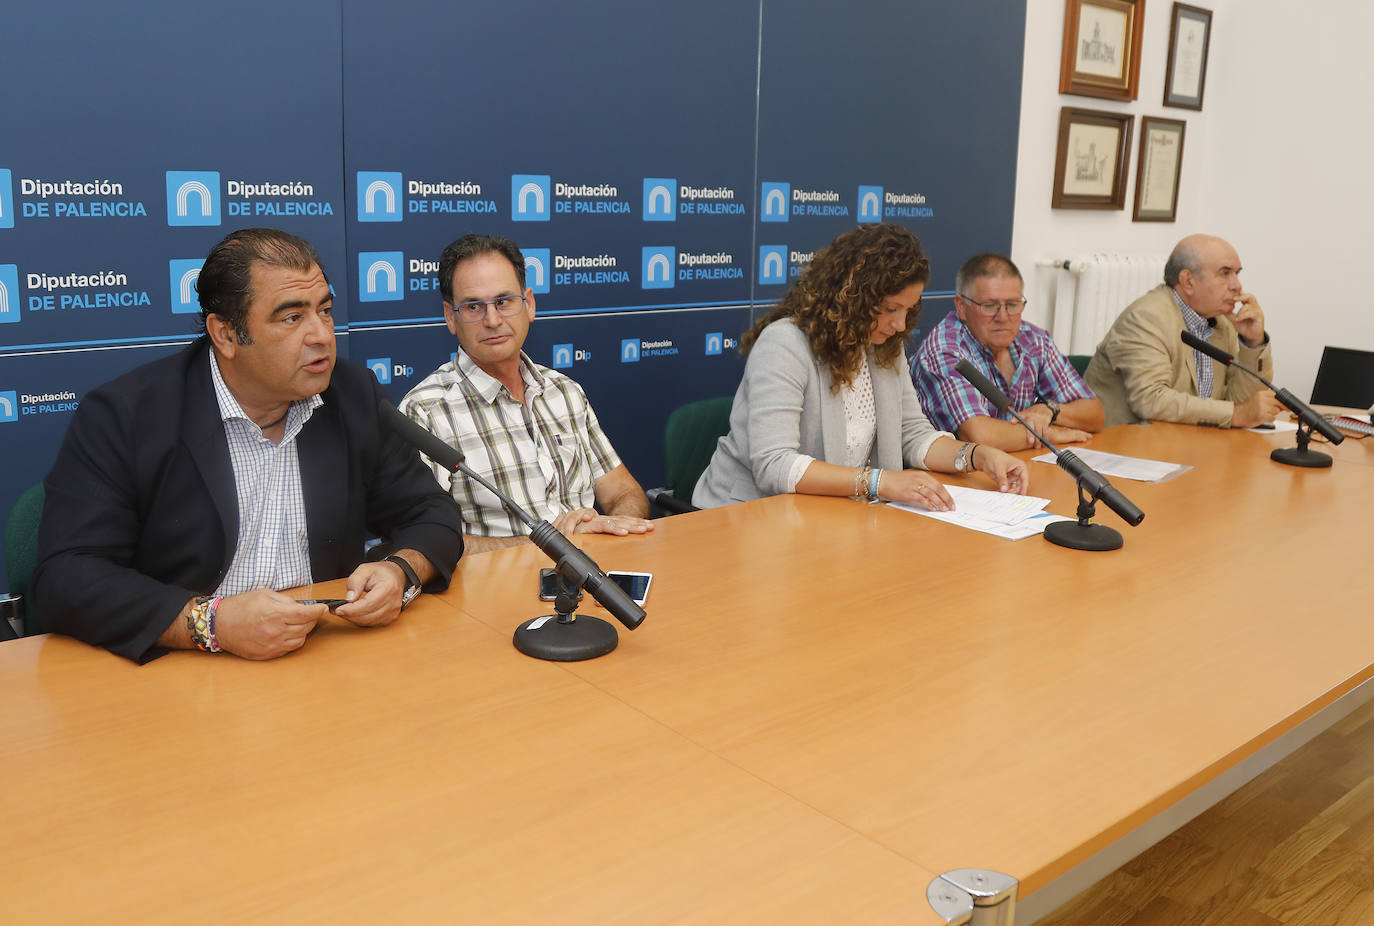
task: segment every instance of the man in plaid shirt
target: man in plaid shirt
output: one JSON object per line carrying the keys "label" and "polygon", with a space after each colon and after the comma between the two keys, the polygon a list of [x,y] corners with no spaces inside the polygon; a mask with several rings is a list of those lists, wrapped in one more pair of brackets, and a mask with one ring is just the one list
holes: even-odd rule
{"label": "man in plaid shirt", "polygon": [[1103,407],[1044,329],[1021,320],[1025,302],[1021,273],[1009,258],[996,254],[980,254],[967,261],[957,273],[955,310],[938,323],[909,362],[923,411],[938,428],[956,433],[960,439],[986,444],[1011,452],[1035,446],[1038,442],[1008,414],[999,417],[994,406],[954,369],[960,359],[966,358],[1005,393],[1016,410],[1038,431],[1054,443],[1082,442],[1104,426]]}
{"label": "man in plaid shirt", "polygon": [[[536,517],[549,520],[564,534],[591,532],[624,535],[652,531],[647,496],[614,451],[579,385],[556,371],[536,364],[521,350],[536,311],[533,290],[526,287],[524,257],[513,240],[497,236],[467,235],[450,244],[441,255],[438,274],[447,325],[460,344],[454,360],[441,366],[409,392],[399,406],[412,419],[464,453],[467,463]],[[453,473],[428,461],[440,482],[460,504],[467,527],[466,551],[475,553],[524,543],[527,536],[524,525],[506,511],[498,497],[460,473]]]}

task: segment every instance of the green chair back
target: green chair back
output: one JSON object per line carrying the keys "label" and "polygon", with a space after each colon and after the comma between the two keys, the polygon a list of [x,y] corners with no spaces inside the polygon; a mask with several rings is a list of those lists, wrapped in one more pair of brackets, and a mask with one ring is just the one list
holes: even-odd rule
{"label": "green chair back", "polygon": [[1081,377],[1085,374],[1088,366],[1091,360],[1091,355],[1067,355],[1067,359]]}
{"label": "green chair back", "polygon": [[677,499],[689,502],[697,481],[709,463],[719,438],[728,432],[730,414],[733,398],[727,396],[696,401],[675,409],[666,419],[664,439],[664,465],[665,485]]}
{"label": "green chair back", "polygon": [[45,496],[43,487],[40,482],[21,494],[11,509],[5,525],[5,564],[10,594],[22,596],[24,600],[26,634],[42,633],[44,630],[33,607],[30,586],[32,576],[37,564],[37,552],[38,530]]}

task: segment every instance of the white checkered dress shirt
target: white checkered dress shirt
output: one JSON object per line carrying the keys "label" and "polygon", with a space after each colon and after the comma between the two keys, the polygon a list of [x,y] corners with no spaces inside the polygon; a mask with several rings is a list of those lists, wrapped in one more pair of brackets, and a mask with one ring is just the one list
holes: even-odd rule
{"label": "white checkered dress shirt", "polygon": [[214,352],[210,350],[211,375],[227,441],[237,489],[239,524],[237,545],[230,567],[215,594],[225,597],[263,588],[278,590],[312,583],[308,533],[295,436],[323,402],[319,395],[293,402],[288,409],[284,435],[279,445],[263,437],[261,429],[249,419],[227,387],[218,368]]}
{"label": "white checkered dress shirt", "polygon": [[[1170,291],[1182,314],[1186,329],[1198,339],[1209,342],[1213,330],[1208,321],[1185,303],[1175,290],[1171,286]],[[1213,377],[1213,362],[1207,355],[1194,349],[1198,383],[1198,396],[1209,399],[1212,395]]]}
{"label": "white checkered dress shirt", "polygon": [[[400,404],[401,410],[440,439],[462,451],[468,464],[536,517],[551,521],[564,512],[594,506],[594,482],[621,464],[578,383],[521,355],[521,371],[525,386],[525,402],[517,402],[506,387],[481,369],[460,349],[455,360],[443,365],[409,392]],[[460,505],[468,533],[477,536],[507,537],[527,534],[524,525],[506,511],[495,495],[463,475],[451,473],[424,457],[438,479]]]}

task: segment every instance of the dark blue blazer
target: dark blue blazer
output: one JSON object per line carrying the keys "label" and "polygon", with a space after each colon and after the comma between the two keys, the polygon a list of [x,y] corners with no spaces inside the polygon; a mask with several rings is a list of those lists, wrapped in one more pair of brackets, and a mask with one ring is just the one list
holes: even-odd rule
{"label": "dark blue blazer", "polygon": [[[32,593],[48,627],[142,663],[162,653],[154,643],[190,598],[214,591],[226,573],[237,544],[239,524],[235,480],[209,369],[204,337],[180,353],[140,367],[88,393],[75,413],[53,468],[44,481],[46,493]],[[296,438],[308,529],[312,575],[318,582],[345,576],[364,560],[364,543],[371,534],[425,555],[440,573],[433,588],[445,588],[463,548],[461,511],[421,461],[416,451],[384,427],[376,404],[384,393],[368,370],[340,358],[318,408]]]}

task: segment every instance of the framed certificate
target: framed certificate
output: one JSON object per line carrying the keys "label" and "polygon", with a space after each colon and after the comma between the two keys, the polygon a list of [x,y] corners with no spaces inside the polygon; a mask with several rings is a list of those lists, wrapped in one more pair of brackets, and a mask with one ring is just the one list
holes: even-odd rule
{"label": "framed certificate", "polygon": [[1133,217],[1133,221],[1175,221],[1178,197],[1184,138],[1186,125],[1184,121],[1145,116],[1142,120]]}
{"label": "framed certificate", "polygon": [[1058,209],[1122,209],[1124,205],[1126,173],[1134,118],[1132,114],[1062,107],[1060,117],[1052,207]]}
{"label": "framed certificate", "polygon": [[1137,98],[1139,67],[1145,0],[1067,0],[1066,6],[1059,92],[1119,100],[1133,100]]}
{"label": "framed certificate", "polygon": [[1163,104],[1172,107],[1201,110],[1208,58],[1212,11],[1176,2],[1173,6]]}

